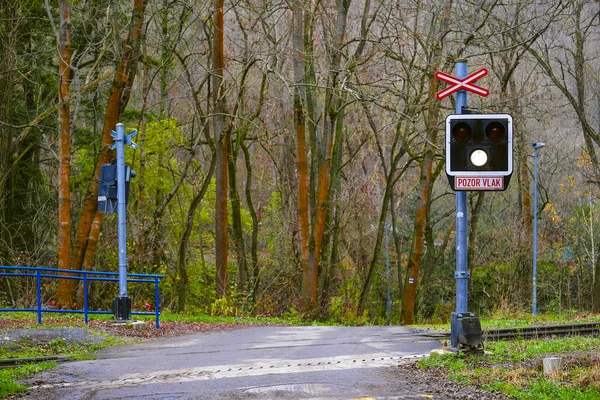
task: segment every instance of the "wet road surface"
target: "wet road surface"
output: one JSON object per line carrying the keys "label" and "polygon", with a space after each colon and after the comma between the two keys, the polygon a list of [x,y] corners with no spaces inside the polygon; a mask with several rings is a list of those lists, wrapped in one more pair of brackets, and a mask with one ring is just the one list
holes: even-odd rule
{"label": "wet road surface", "polygon": [[416,399],[433,398],[425,393],[418,392],[394,374],[394,366],[412,361],[441,346],[438,341],[416,336],[404,327],[253,327],[244,329],[213,333],[202,333],[175,338],[162,339],[108,349],[97,354],[98,359],[65,363],[30,380],[34,385],[23,398],[51,400],[106,399],[357,399],[362,398],[385,399]]}

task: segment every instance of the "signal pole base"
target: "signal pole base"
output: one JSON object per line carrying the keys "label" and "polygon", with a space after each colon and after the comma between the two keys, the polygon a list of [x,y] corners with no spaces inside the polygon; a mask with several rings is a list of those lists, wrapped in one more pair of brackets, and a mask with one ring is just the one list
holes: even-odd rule
{"label": "signal pole base", "polygon": [[469,312],[463,313],[453,312],[451,315],[451,347],[447,350],[455,352],[483,352],[482,331],[479,318],[474,314]]}
{"label": "signal pole base", "polygon": [[118,296],[113,300],[112,304],[112,308],[115,320],[120,321],[127,321],[131,320],[131,301],[130,297],[125,295],[126,296]]}

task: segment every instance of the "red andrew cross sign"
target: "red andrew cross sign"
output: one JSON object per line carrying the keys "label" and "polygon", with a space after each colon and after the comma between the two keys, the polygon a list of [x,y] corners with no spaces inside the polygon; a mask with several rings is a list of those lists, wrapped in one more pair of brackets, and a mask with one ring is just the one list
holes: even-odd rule
{"label": "red andrew cross sign", "polygon": [[472,83],[485,76],[489,73],[486,68],[483,68],[469,75],[462,79],[457,78],[442,72],[436,72],[435,77],[452,85],[436,94],[436,98],[440,100],[460,90],[466,90],[477,94],[486,97],[489,95],[489,90],[473,84]]}

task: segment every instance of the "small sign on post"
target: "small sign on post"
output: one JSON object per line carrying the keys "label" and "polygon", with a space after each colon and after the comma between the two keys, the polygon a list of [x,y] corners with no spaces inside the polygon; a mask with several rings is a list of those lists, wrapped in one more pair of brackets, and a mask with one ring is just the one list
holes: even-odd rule
{"label": "small sign on post", "polygon": [[435,73],[436,78],[450,84],[451,86],[437,93],[436,97],[439,101],[448,96],[461,90],[465,90],[485,97],[489,96],[489,90],[473,84],[472,83],[485,76],[489,73],[486,68],[483,68],[469,75],[462,79],[449,75],[439,71]]}
{"label": "small sign on post", "polygon": [[454,176],[455,182],[454,186],[456,190],[482,191],[497,190],[501,191],[504,190],[504,177],[468,177]]}

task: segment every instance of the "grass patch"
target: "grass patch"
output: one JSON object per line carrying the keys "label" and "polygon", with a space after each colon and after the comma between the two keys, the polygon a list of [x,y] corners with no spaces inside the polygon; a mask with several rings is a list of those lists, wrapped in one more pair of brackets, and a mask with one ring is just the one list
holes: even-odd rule
{"label": "grass patch", "polygon": [[[182,314],[165,311],[160,314],[160,322],[191,322],[214,323],[242,323],[271,324],[304,325],[312,323],[302,320],[298,314],[286,316],[285,318],[257,316],[224,316],[201,314]],[[66,314],[54,315],[44,314],[42,326],[37,324],[37,317],[36,313],[30,312],[12,312],[8,313],[0,313],[0,320],[20,321],[19,328],[41,328],[64,327],[85,327],[84,319],[81,314]],[[113,315],[101,314],[89,315],[90,319],[109,321],[114,319]],[[155,315],[132,315],[133,320],[150,321],[155,321]]]}
{"label": "grass patch", "polygon": [[[202,315],[191,315],[171,313],[161,314],[160,318],[161,322],[192,322],[215,323],[264,323],[287,324],[291,322],[281,318],[269,317],[237,317]],[[136,319],[153,321],[155,317],[145,316],[136,316]]]}
{"label": "grass patch", "polygon": [[29,364],[13,368],[0,369],[0,398],[5,398],[14,394],[23,392],[28,389],[26,386],[18,382],[18,380],[34,374],[39,373],[56,366],[56,363],[52,362],[43,362],[41,363]]}
{"label": "grass patch", "polygon": [[[499,390],[514,398],[526,400],[564,399],[587,400],[600,398],[600,338],[580,337],[568,337],[560,339],[547,340],[500,342],[487,343],[485,355],[475,355],[455,354],[437,355],[420,360],[418,364],[422,369],[443,368],[450,379],[466,384],[476,385],[488,390]],[[565,362],[563,371],[552,376],[543,375],[542,358],[551,355],[561,355]]]}
{"label": "grass patch", "polygon": [[[10,345],[0,347],[0,359],[17,359],[53,356],[69,356],[75,359],[88,359],[92,357],[92,353],[110,346],[125,343],[125,340],[112,337],[90,329],[90,334],[103,336],[104,340],[100,342],[69,342],[59,336],[48,341],[35,341],[31,339],[24,339]],[[17,380],[46,370],[56,366],[55,361],[24,364],[13,368],[0,369],[0,398],[5,398],[14,394],[23,392],[28,388]],[[75,321],[71,316],[67,317],[62,316],[52,323],[41,325],[34,323],[30,326],[29,321],[33,315],[29,313],[18,313],[16,317],[17,322],[15,325],[19,328],[41,328],[85,326],[82,321]],[[7,315],[3,314],[0,318],[14,320],[15,314]],[[10,325],[4,328],[13,328]]]}
{"label": "grass patch", "polygon": [[51,356],[59,356],[88,357],[87,355],[110,346],[126,343],[124,339],[117,339],[110,336],[106,336],[105,341],[97,343],[67,343],[63,338],[57,338],[53,339],[48,343],[35,343],[29,340],[21,340],[16,346],[6,347],[7,346],[0,347],[0,359],[25,358]]}
{"label": "grass patch", "polygon": [[[571,312],[566,311],[558,314],[539,314],[535,317],[529,313],[503,313],[495,314],[489,317],[480,317],[482,329],[515,328],[543,325],[549,325],[570,324],[592,322],[598,322],[600,318],[599,314],[582,313],[573,311]],[[450,330],[449,314],[448,321],[444,323],[429,323],[425,321],[421,323],[409,326],[413,328],[428,329],[439,332]]]}

